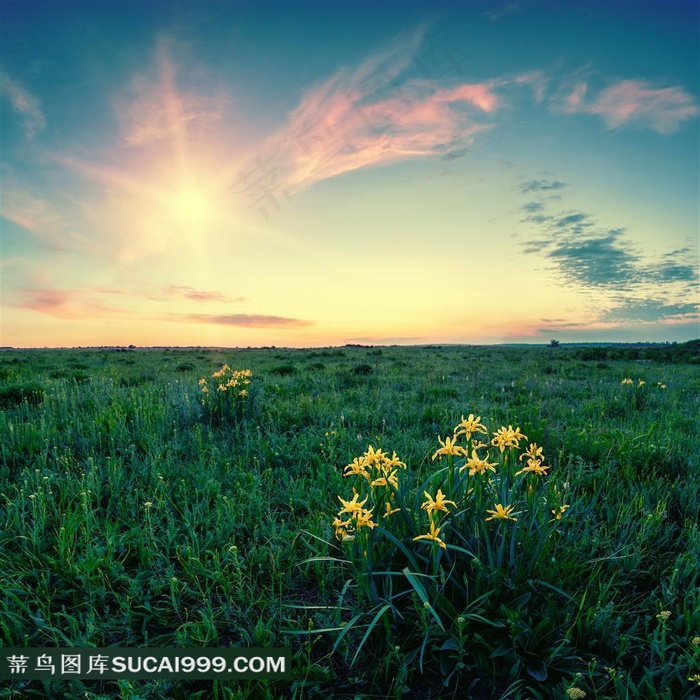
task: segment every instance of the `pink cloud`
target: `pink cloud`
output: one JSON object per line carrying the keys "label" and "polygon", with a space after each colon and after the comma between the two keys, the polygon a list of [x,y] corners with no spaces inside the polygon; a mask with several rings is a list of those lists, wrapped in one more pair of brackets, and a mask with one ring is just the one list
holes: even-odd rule
{"label": "pink cloud", "polygon": [[296,108],[290,113],[286,124],[263,145],[255,155],[258,160],[263,153],[274,154],[276,174],[290,192],[302,190],[320,181],[365,167],[385,165],[412,158],[438,156],[458,150],[462,151],[472,143],[474,136],[491,128],[491,118],[504,104],[503,97],[494,92],[497,86],[506,85],[513,81],[463,83],[443,88],[428,80],[399,80],[420,47],[424,34],[422,30],[402,39],[382,54],[369,58],[355,70],[343,69],[305,94]]}
{"label": "pink cloud", "polygon": [[604,120],[609,129],[630,125],[651,129],[659,133],[666,134],[677,131],[683,122],[698,115],[698,106],[694,97],[680,87],[657,88],[643,80],[623,80],[601,91],[594,97],[586,98],[589,86],[584,82],[578,83],[572,92],[554,107],[567,114],[596,114]]}
{"label": "pink cloud", "polygon": [[205,302],[218,301],[222,302],[239,301],[245,301],[244,297],[238,297],[234,299],[219,292],[213,291],[198,290],[188,286],[171,285],[163,289],[166,295],[197,301]]}
{"label": "pink cloud", "polygon": [[314,322],[306,320],[270,315],[252,314],[234,314],[224,315],[202,314],[173,314],[167,320],[241,327],[258,328],[295,329],[313,326]]}
{"label": "pink cloud", "polygon": [[81,236],[77,233],[69,218],[63,210],[56,197],[38,196],[33,188],[17,179],[12,172],[3,172],[3,189],[0,215],[7,220],[29,231],[37,242],[54,250],[65,250],[78,249],[82,244]]}
{"label": "pink cloud", "polygon": [[9,304],[15,307],[31,310],[58,318],[71,319],[91,317],[100,317],[124,313],[122,309],[103,304],[97,301],[84,291],[52,288],[45,289],[30,289],[18,290],[21,297],[19,301]]}
{"label": "pink cloud", "polygon": [[114,106],[122,128],[122,138],[132,146],[142,146],[165,139],[173,139],[181,146],[187,140],[198,136],[207,131],[222,118],[228,100],[220,90],[210,95],[198,90],[184,88],[181,83],[185,82],[198,84],[205,81],[202,75],[188,76],[188,71],[197,71],[186,64],[186,59],[176,60],[175,55],[185,55],[186,49],[168,37],[161,37],[158,42],[154,64],[150,71],[136,74],[123,94],[115,100]]}

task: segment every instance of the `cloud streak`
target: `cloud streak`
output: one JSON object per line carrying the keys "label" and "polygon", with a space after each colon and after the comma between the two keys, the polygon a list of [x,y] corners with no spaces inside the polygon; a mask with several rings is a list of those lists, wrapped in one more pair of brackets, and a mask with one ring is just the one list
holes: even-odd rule
{"label": "cloud streak", "polygon": [[237,297],[234,299],[219,292],[213,291],[198,290],[188,286],[170,285],[163,290],[168,297],[182,298],[199,302],[229,302],[233,301],[242,302],[247,300],[243,297]]}
{"label": "cloud streak", "polygon": [[[274,166],[289,192],[300,191],[320,181],[363,168],[382,166],[414,158],[437,157],[448,160],[466,155],[476,136],[494,127],[494,117],[507,103],[503,91],[529,85],[541,99],[546,80],[540,71],[487,81],[437,85],[434,80],[413,78],[406,72],[423,41],[426,30],[422,29],[397,39],[390,48],[367,59],[356,69],[341,69],[321,84],[309,90],[290,114],[285,125],[265,143],[261,151],[275,156]],[[261,163],[260,153],[256,153],[256,160]]]}
{"label": "cloud streak", "polygon": [[199,323],[251,328],[273,328],[278,330],[306,328],[315,325],[312,321],[271,315],[251,314],[232,314],[226,315],[204,314],[172,314],[167,320],[182,322]]}
{"label": "cloud streak", "polygon": [[595,95],[591,95],[588,82],[584,81],[578,82],[570,93],[563,98],[557,98],[553,103],[553,110],[568,114],[592,114],[601,117],[609,130],[627,126],[649,129],[662,134],[669,134],[678,130],[684,122],[698,116],[698,106],[695,98],[679,86],[657,88],[645,80],[622,80],[602,90]]}
{"label": "cloud streak", "polygon": [[[136,74],[123,94],[114,101],[115,111],[121,127],[123,141],[133,146],[144,146],[167,139],[173,139],[181,145],[207,131],[222,118],[228,100],[221,90],[209,95],[197,90],[186,90],[178,84],[178,78],[185,79],[179,72],[180,65],[172,56],[185,50],[171,38],[162,35],[157,43],[154,66],[150,71]],[[200,75],[198,82],[203,82]]]}
{"label": "cloud streak", "polygon": [[492,10],[485,13],[487,17],[493,21],[498,22],[504,17],[518,13],[522,10],[520,3],[510,3],[498,10]]}
{"label": "cloud streak", "polygon": [[89,292],[73,289],[43,288],[45,289],[25,289],[19,290],[20,300],[9,304],[13,307],[32,310],[42,314],[64,319],[95,318],[118,315],[126,312],[122,309],[101,303],[93,298]]}
{"label": "cloud streak", "polygon": [[27,138],[31,140],[46,127],[46,120],[42,110],[40,101],[18,82],[12,78],[4,71],[0,70],[0,96],[8,100],[16,113],[20,115]]}

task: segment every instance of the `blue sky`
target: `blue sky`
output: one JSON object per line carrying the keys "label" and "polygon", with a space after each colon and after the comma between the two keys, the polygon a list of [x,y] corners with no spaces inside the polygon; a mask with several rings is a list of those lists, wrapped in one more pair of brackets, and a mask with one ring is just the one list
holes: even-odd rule
{"label": "blue sky", "polygon": [[698,336],[699,221],[698,12],[697,3],[507,2],[438,3],[166,2],[24,2],[4,3],[0,59],[2,138],[2,345],[178,344],[314,346],[349,342],[464,343],[623,340],[684,340]]}

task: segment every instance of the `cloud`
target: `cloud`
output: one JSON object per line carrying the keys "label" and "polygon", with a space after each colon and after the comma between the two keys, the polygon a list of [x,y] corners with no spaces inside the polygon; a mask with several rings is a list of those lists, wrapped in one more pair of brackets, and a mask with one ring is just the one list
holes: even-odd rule
{"label": "cloud", "polygon": [[40,195],[29,185],[16,177],[10,168],[3,167],[1,173],[3,181],[3,189],[0,215],[7,220],[29,231],[37,242],[53,250],[76,250],[82,247],[84,241],[60,205],[60,198],[53,193],[47,192]]}
{"label": "cloud", "polygon": [[427,338],[423,336],[386,336],[382,337],[368,336],[361,336],[363,337],[348,338],[343,342],[350,343],[359,343],[377,345],[403,345],[407,344],[416,345],[427,341]]}
{"label": "cloud", "polygon": [[46,127],[46,120],[41,108],[41,102],[20,84],[6,73],[0,69],[0,96],[9,100],[14,111],[21,116],[26,136],[31,139]]}
{"label": "cloud", "polygon": [[499,10],[492,10],[485,13],[487,17],[493,21],[500,21],[503,17],[518,13],[522,10],[520,3],[510,3]]}
{"label": "cloud", "polygon": [[566,183],[559,181],[534,180],[523,183],[520,187],[520,191],[523,193],[535,192],[553,190],[559,190],[567,187]]}
{"label": "cloud", "polygon": [[616,306],[606,311],[601,315],[599,320],[603,322],[645,322],[649,323],[663,320],[668,321],[686,321],[697,317],[700,310],[700,303],[682,303],[670,304],[655,299],[635,298],[633,299],[624,299]]}
{"label": "cloud", "polygon": [[650,280],[661,283],[681,282],[690,283],[696,286],[700,283],[700,276],[698,272],[697,264],[692,264],[692,253],[690,248],[684,248],[663,255],[659,262],[652,263],[646,268],[646,273]]}
{"label": "cloud", "polygon": [[167,320],[182,321],[196,323],[201,323],[254,328],[275,328],[279,330],[305,328],[314,325],[314,322],[310,321],[271,315],[249,314],[216,315],[212,314],[171,314]]}
{"label": "cloud", "polygon": [[75,319],[93,317],[101,317],[125,313],[123,309],[104,304],[94,299],[89,292],[73,289],[44,288],[46,289],[19,289],[20,301],[10,302],[11,306],[35,311],[43,314],[65,319]]}
{"label": "cloud", "polygon": [[[404,160],[425,157],[457,158],[466,154],[477,135],[493,127],[492,119],[506,102],[500,91],[517,84],[531,82],[535,76],[519,76],[489,81],[438,86],[433,80],[409,78],[406,73],[424,38],[425,30],[421,29],[398,39],[386,50],[367,59],[356,69],[342,68],[324,82],[307,91],[296,108],[289,114],[286,124],[270,137],[255,156],[258,167],[274,158],[274,170],[290,192],[302,190],[320,181],[366,167],[386,165]],[[251,175],[242,175],[236,187],[244,183]]]}
{"label": "cloud", "polygon": [[[594,292],[598,309],[596,318],[589,323],[614,324],[655,321],[673,323],[687,320],[697,312],[698,304],[688,298],[700,285],[699,255],[687,247],[656,255],[640,250],[633,245],[625,229],[600,226],[591,215],[578,211],[566,211],[555,214],[544,214],[546,195],[539,201],[530,201],[520,208],[529,214],[521,221],[536,225],[540,232],[539,237],[521,243],[524,254],[539,256],[552,273],[565,285],[583,291]],[[539,185],[533,189],[549,189],[539,187],[540,181],[533,181],[520,188],[523,193],[529,193],[532,182]]]}
{"label": "cloud", "polygon": [[568,114],[593,114],[601,117],[609,129],[630,126],[649,129],[662,134],[668,134],[677,131],[683,122],[698,115],[698,108],[695,97],[680,87],[654,87],[651,83],[641,80],[622,80],[591,96],[588,83],[584,81],[577,83],[568,95],[556,98],[552,103],[553,110]]}
{"label": "cloud", "polygon": [[200,302],[207,302],[216,301],[225,302],[236,301],[240,302],[247,300],[243,297],[238,297],[234,299],[216,291],[211,291],[197,290],[188,286],[170,285],[163,290],[167,296],[174,296]]}
{"label": "cloud", "polygon": [[124,141],[133,146],[143,146],[166,139],[174,139],[181,145],[209,130],[216,123],[222,119],[228,100],[221,90],[206,95],[202,90],[186,89],[177,80],[194,83],[199,87],[206,79],[200,74],[190,78],[185,74],[184,61],[181,66],[173,55],[185,53],[185,48],[169,37],[163,36],[158,40],[154,65],[150,71],[136,74],[123,94],[113,101]]}
{"label": "cloud", "polygon": [[638,256],[631,252],[626,244],[620,240],[624,232],[618,229],[586,238],[573,238],[568,236],[562,241],[555,240],[544,254],[556,263],[560,274],[569,281],[587,286],[602,287],[629,288],[633,283],[640,281],[637,266]]}
{"label": "cloud", "polygon": [[531,201],[522,206],[521,209],[528,212],[539,212],[543,210],[544,206],[542,202]]}

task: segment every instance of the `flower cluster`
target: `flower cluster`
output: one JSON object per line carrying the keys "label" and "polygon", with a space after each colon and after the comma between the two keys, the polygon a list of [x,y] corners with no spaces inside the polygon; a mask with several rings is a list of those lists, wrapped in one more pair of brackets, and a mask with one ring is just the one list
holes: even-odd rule
{"label": "flower cluster", "polygon": [[[633,379],[628,377],[629,378],[623,378],[621,382],[622,385],[626,385],[633,386],[635,385],[640,388],[646,384],[645,380],[639,379],[635,382]],[[667,389],[667,385],[661,381],[657,381],[656,387],[663,390]]]}
{"label": "flower cluster", "polygon": [[[355,539],[355,533],[365,527],[372,529],[378,524],[372,520],[373,514],[373,510],[364,507],[369,497],[365,497],[363,501],[358,501],[359,495],[355,489],[352,500],[345,500],[340,497],[338,497],[343,507],[340,510],[333,523],[336,533],[336,537],[343,541],[349,541]],[[341,518],[344,515],[348,515],[346,519]]]}
{"label": "flower cluster", "polygon": [[[360,492],[355,488],[353,489],[354,497],[352,501],[345,501],[339,497],[343,506],[333,523],[338,540],[348,541],[354,539],[355,533],[363,527],[373,528],[376,524],[372,519],[375,509],[380,503],[384,509],[382,517],[387,518],[401,509],[394,506],[395,493],[398,489],[398,469],[406,469],[406,464],[400,460],[395,451],[390,458],[387,453],[370,445],[362,456],[354,458],[352,462],[345,466],[343,474],[347,477],[359,477]],[[370,508],[363,508],[371,495],[372,503]],[[362,495],[366,496],[360,504],[357,500]],[[342,519],[342,514],[347,514],[350,518]]]}
{"label": "flower cluster", "polygon": [[545,475],[549,469],[549,467],[542,464],[543,458],[543,449],[532,442],[526,451],[520,455],[520,460],[527,459],[527,466],[515,473],[515,476],[525,473],[533,473],[537,475]]}
{"label": "flower cluster", "polygon": [[[246,388],[251,382],[252,373],[250,369],[238,370],[234,370],[225,364],[219,371],[215,372],[211,375],[211,379],[216,380],[213,384],[214,390],[220,393],[224,393],[228,391],[237,393],[241,397],[247,396],[248,392]],[[200,378],[199,383],[203,395],[210,393],[209,383],[206,378]]]}
{"label": "flower cluster", "polygon": [[247,401],[249,392],[248,387],[253,379],[251,369],[235,370],[225,364],[209,378],[201,378],[199,382],[202,404],[209,414],[219,420],[230,418],[236,419],[242,417],[243,405]]}
{"label": "flower cluster", "polygon": [[[515,503],[536,507],[532,497],[539,477],[546,477],[550,468],[544,462],[543,448],[533,442],[518,456],[521,442],[528,439],[518,427],[503,426],[491,434],[491,442],[482,442],[475,438],[490,434],[480,418],[471,414],[455,427],[452,436],[438,437],[439,448],[432,454],[432,461],[446,459],[448,465],[439,471],[444,480],[423,491],[419,509],[417,499],[399,490],[401,470],[406,470],[406,466],[393,451],[392,456],[370,445],[362,456],[354,458],[344,469],[344,476],[354,478],[353,497],[349,502],[339,497],[343,506],[333,522],[336,538],[342,541],[352,541],[360,531],[373,529],[377,524],[375,518],[385,519],[403,509],[405,516],[396,527],[387,525],[395,537],[406,540],[406,523],[413,523],[412,542],[426,542],[446,550],[444,535],[446,524],[456,528],[455,513],[459,512],[461,524],[479,512],[483,521],[518,521]],[[570,506],[561,502],[560,493],[554,488],[544,502],[548,503],[553,522],[560,521]],[[420,525],[423,511],[427,514],[427,525]],[[527,480],[523,489],[517,476]]]}

